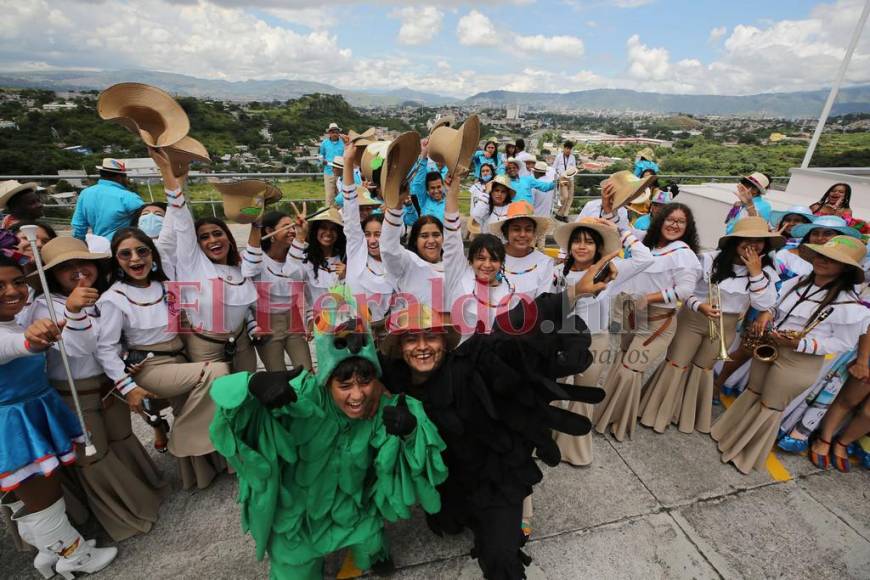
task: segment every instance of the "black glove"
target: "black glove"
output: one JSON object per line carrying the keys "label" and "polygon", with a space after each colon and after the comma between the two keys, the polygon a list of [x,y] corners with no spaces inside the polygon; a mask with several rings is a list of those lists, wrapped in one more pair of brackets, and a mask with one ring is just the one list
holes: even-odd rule
{"label": "black glove", "polygon": [[679,194],[680,190],[678,185],[675,183],[670,185],[669,190],[671,194],[675,197]]}
{"label": "black glove", "polygon": [[395,406],[388,406],[384,407],[382,415],[385,427],[388,434],[404,437],[413,432],[417,425],[417,421],[413,414],[408,409],[404,394],[401,394]]}
{"label": "black glove", "polygon": [[266,372],[256,372],[249,380],[248,388],[251,395],[267,408],[272,409],[291,404],[297,400],[296,392],[288,383],[302,372],[302,367],[298,367],[290,371]]}

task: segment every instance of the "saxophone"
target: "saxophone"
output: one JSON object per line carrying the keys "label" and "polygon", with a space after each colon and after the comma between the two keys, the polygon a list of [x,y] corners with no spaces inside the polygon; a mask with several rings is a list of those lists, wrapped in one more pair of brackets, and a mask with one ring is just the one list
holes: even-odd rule
{"label": "saxophone", "polygon": [[[762,362],[773,362],[778,358],[779,354],[778,345],[773,341],[771,329],[766,329],[761,336],[756,338],[751,347],[753,352],[753,358]],[[832,314],[834,307],[830,306],[820,313],[808,326],[801,330],[792,330],[779,332],[779,334],[788,338],[800,340],[806,336],[822,322]]]}

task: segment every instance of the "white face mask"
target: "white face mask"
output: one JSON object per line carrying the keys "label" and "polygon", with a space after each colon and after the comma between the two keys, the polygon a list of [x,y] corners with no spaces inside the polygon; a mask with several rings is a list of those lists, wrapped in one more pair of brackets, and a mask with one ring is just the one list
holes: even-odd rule
{"label": "white face mask", "polygon": [[485,183],[491,181],[493,177],[492,174],[487,174],[489,175],[481,175],[480,180]]}
{"label": "white face mask", "polygon": [[162,228],[164,217],[157,214],[149,213],[148,214],[144,214],[139,218],[138,227],[147,235],[151,238],[157,238],[159,235]]}

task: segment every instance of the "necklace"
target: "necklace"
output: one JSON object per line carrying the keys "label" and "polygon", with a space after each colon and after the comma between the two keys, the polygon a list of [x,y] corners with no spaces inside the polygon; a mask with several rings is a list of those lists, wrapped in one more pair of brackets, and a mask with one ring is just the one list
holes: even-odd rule
{"label": "necklace", "polygon": [[155,305],[167,299],[167,292],[165,287],[161,283],[161,288],[162,292],[160,297],[155,300],[151,302],[139,302],[132,299],[124,292],[119,289],[114,289],[114,292],[118,293],[128,300],[131,304],[142,307],[147,307]]}
{"label": "necklace", "polygon": [[535,270],[538,266],[538,264],[537,263],[526,269],[525,270],[519,271],[512,271],[505,268],[505,272],[508,274],[513,275],[523,275],[531,272]]}
{"label": "necklace", "polygon": [[383,272],[379,273],[373,270],[370,265],[368,258],[366,261],[366,269],[372,274],[379,277],[382,277],[386,274]]}
{"label": "necklace", "polygon": [[[472,293],[476,300],[482,305],[486,306],[490,308],[498,308],[504,301],[504,297],[497,303],[492,303],[478,296],[477,291],[478,284],[476,280],[473,288]],[[514,293],[514,287],[509,281],[505,279],[504,281],[508,287],[508,305],[510,302],[510,297],[512,297]]]}

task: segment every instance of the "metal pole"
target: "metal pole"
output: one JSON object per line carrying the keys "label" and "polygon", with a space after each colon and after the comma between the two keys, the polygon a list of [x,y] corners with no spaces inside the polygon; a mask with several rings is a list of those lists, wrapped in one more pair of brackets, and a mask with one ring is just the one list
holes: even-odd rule
{"label": "metal pole", "polygon": [[[85,445],[85,456],[91,456],[96,455],[97,451],[90,438],[82,411],[64,343],[59,334],[57,342],[65,372],[67,376],[68,385],[72,396],[76,414],[82,428]],[[37,244],[37,225],[26,225],[21,227],[21,231],[25,234],[30,244],[36,268],[42,289],[48,308],[49,317],[54,325],[60,329],[51,298],[49,287],[46,279],[43,265]]]}
{"label": "metal pole", "polygon": [[870,0],[865,0],[864,7],[853,34],[837,76],[826,101],[802,163],[800,168],[806,168],[808,167],[825,125],[835,100],[853,54],[859,40],[869,14],[870,14]]}

